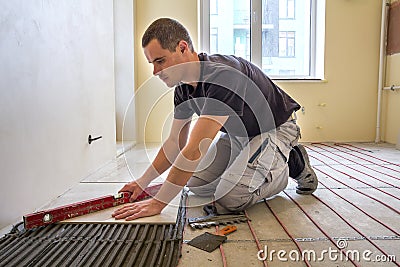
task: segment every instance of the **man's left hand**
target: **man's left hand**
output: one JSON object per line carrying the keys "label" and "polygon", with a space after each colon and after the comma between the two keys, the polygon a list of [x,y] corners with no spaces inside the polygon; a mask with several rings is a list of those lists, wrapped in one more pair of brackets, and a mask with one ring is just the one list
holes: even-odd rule
{"label": "man's left hand", "polygon": [[121,208],[115,211],[112,215],[115,219],[125,219],[126,221],[130,221],[138,218],[151,216],[155,215],[160,214],[162,210],[167,204],[161,202],[157,200],[152,198],[152,199],[145,200],[138,202],[128,204]]}

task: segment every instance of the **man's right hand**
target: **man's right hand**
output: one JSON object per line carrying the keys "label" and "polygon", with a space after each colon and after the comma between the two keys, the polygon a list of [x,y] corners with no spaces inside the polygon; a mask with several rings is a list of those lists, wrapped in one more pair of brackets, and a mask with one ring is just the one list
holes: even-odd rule
{"label": "man's right hand", "polygon": [[141,182],[138,180],[125,184],[127,185],[123,186],[119,191],[120,192],[130,192],[131,194],[130,198],[130,202],[134,202],[138,196],[142,193],[147,186],[149,184]]}

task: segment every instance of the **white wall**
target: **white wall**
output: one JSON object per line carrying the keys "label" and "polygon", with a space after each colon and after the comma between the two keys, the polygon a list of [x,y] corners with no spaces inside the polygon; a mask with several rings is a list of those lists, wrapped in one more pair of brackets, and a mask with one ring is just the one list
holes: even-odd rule
{"label": "white wall", "polygon": [[116,133],[118,141],[136,141],[135,101],[131,101],[134,94],[134,17],[133,15],[135,6],[133,0],[114,0],[114,26],[115,48],[115,82],[116,104]]}
{"label": "white wall", "polygon": [[[21,219],[22,215],[32,211],[65,191],[91,171],[96,169],[115,156],[115,110],[114,77],[113,0],[30,0],[0,0],[0,167],[1,172],[0,203],[0,228]],[[86,140],[89,134],[104,137],[89,146]]]}
{"label": "white wall", "polygon": [[[398,90],[393,91],[389,90],[384,90],[383,94],[382,111],[382,137],[383,141],[390,143],[395,144],[400,148],[400,120],[399,116],[400,112],[400,91]],[[386,81],[385,86],[400,85],[400,53],[395,54],[387,56],[386,75]],[[392,0],[391,3],[393,4],[399,0]]]}

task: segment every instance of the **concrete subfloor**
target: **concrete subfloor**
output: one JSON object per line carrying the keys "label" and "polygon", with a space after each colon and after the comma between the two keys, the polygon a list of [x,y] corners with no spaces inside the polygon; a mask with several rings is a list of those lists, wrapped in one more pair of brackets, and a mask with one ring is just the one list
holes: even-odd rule
{"label": "concrete subfloor", "polygon": [[[188,245],[187,242],[206,231],[213,232],[215,228],[195,230],[186,225],[179,266],[225,266],[254,266],[396,266],[393,259],[400,263],[400,151],[395,149],[393,145],[359,143],[345,144],[320,143],[316,144],[305,144],[320,182],[318,189],[313,195],[307,196],[298,195],[295,191],[296,184],[291,179],[285,191],[272,198],[257,204],[246,211],[251,222],[236,224],[238,230],[228,236],[228,240],[218,249],[209,253]],[[80,185],[98,189],[98,195],[112,194],[125,183],[139,177],[157,153],[159,144],[135,145],[111,163],[85,178]],[[187,217],[203,216],[201,204],[209,200],[189,194]],[[82,200],[96,196],[96,189],[89,192],[82,192]],[[266,261],[257,258],[265,255],[260,253],[260,248],[267,252]],[[305,261],[301,259],[302,254],[310,258]],[[353,262],[345,258],[345,254],[353,258]],[[59,196],[58,203],[63,203],[63,196]],[[161,182],[167,177],[164,175],[157,180]]]}

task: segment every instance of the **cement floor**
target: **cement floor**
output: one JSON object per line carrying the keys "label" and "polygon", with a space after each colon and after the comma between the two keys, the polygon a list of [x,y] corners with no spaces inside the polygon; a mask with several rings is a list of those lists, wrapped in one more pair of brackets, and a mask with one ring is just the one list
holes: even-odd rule
{"label": "cement floor", "polygon": [[[237,223],[238,231],[230,234],[220,250],[208,253],[187,245],[187,241],[207,230],[193,230],[187,227],[184,236],[183,255],[179,266],[225,266],[261,266],[399,266],[400,260],[400,193],[400,151],[387,144],[329,144],[305,144],[320,182],[318,189],[312,196],[297,195],[295,191],[295,182],[291,180],[286,190],[275,197],[259,203],[246,211],[251,220],[250,225]],[[201,208],[194,208],[188,211],[188,217],[202,215]],[[188,201],[200,201],[193,195]],[[267,251],[261,255],[260,250]]]}
{"label": "cement floor", "polygon": [[[228,236],[228,240],[218,249],[211,253],[189,246],[187,242],[206,231],[212,232],[216,229],[193,230],[187,225],[185,229],[180,266],[254,266],[400,266],[400,151],[387,144],[324,144],[304,144],[309,152],[310,158],[320,181],[319,187],[313,195],[305,196],[296,194],[294,181],[290,180],[287,189],[275,197],[259,203],[246,211],[251,221],[247,223],[236,224],[238,230]],[[52,203],[67,203],[71,195],[75,194],[74,199],[86,199],[106,194],[113,194],[125,183],[139,177],[157,153],[158,143],[147,145],[137,145],[111,163],[85,178],[76,188],[90,188],[90,190],[79,191],[72,189]],[[188,217],[196,217],[204,215],[200,206],[188,208]],[[190,207],[208,200],[189,194],[188,203]],[[165,174],[158,181],[165,179]],[[345,255],[349,256],[352,260],[347,259]],[[260,250],[267,252],[263,255]],[[302,253],[306,259],[302,260]]]}

